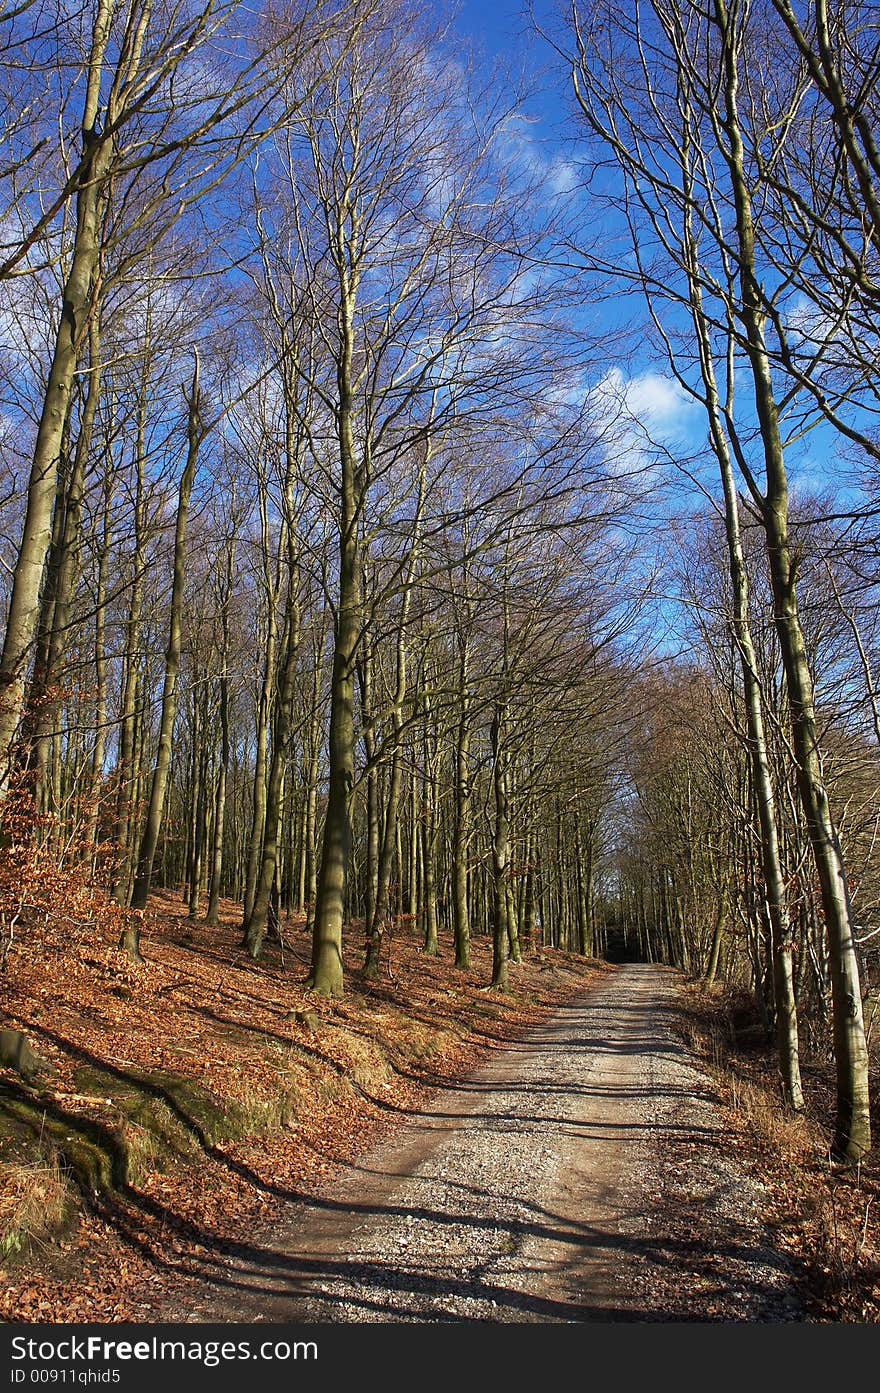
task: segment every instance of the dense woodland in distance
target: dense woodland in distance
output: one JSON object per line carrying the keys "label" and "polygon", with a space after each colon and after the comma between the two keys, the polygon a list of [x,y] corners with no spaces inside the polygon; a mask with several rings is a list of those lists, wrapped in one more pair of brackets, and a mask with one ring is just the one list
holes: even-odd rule
{"label": "dense woodland in distance", "polygon": [[1,959],[22,952],[47,920],[86,916],[139,959],[150,887],[180,888],[194,920],[215,921],[221,896],[241,901],[243,946],[255,959],[289,913],[308,916],[315,992],[342,994],[342,933],[362,936],[367,974],[378,972],[387,935],[403,925],[467,970],[471,935],[492,936],[495,988],[530,944],[637,956],[750,985],[776,1038],[786,1103],[800,1108],[799,1045],[834,1053],[837,1083],[836,1154],[857,1162],[870,1148],[866,1023],[876,1001],[880,920],[877,538],[880,287],[880,29],[864,0],[665,0],[572,6],[533,40],[563,128],[546,144],[533,137],[535,82],[488,70],[440,5],[404,0],[280,0],[261,9],[231,0],[21,0],[0,8],[0,556],[3,566]]}

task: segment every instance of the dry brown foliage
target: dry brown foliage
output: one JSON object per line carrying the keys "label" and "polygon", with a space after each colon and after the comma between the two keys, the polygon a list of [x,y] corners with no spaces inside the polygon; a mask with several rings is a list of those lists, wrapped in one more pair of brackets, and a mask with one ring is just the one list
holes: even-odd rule
{"label": "dry brown foliage", "polygon": [[[393,1119],[424,1101],[427,1089],[459,1077],[606,969],[547,949],[511,969],[513,991],[504,997],[488,991],[491,951],[488,941],[475,940],[473,973],[456,972],[448,943],[439,959],[426,956],[414,931],[400,931],[387,941],[380,979],[369,984],[360,976],[361,934],[351,931],[347,994],[341,1003],[310,996],[303,987],[308,951],[304,923],[289,921],[258,964],[240,950],[240,905],[224,901],[216,928],[189,919],[178,895],[154,896],[144,925],[144,965],[131,964],[118,950],[111,920],[41,921],[9,952],[3,983],[7,1023],[21,1029],[58,1072],[31,1092],[35,1109],[91,1127],[125,1152],[126,1176],[114,1187],[80,1197],[78,1220],[32,1260],[11,1252],[0,1285],[0,1317],[10,1321],[158,1319],[169,1283],[205,1269],[217,1247],[331,1177],[337,1165],[355,1156]],[[158,1081],[149,1119],[126,1108],[120,1090],[136,1087],[145,1074]],[[21,1166],[20,1138],[2,1137],[0,1161]],[[172,1079],[189,1089],[195,1102],[181,1106]],[[21,1090],[21,1082],[0,1070],[0,1086]],[[210,1115],[199,1114],[198,1102],[212,1099]]]}
{"label": "dry brown foliage", "polygon": [[[832,1062],[823,1052],[804,1050],[801,1064],[807,1110],[799,1116],[786,1111],[773,1048],[759,1027],[752,1000],[744,990],[723,986],[690,986],[683,1030],[687,1043],[701,1055],[715,1077],[741,1141],[740,1155],[758,1172],[769,1193],[767,1220],[804,1275],[800,1295],[808,1320],[876,1323],[880,1318],[880,1172],[876,1146],[868,1160],[855,1170],[844,1172],[830,1162],[831,1135],[826,1122],[834,1111]],[[874,1137],[880,1136],[880,1111],[877,1107],[877,1056],[873,1058]]]}

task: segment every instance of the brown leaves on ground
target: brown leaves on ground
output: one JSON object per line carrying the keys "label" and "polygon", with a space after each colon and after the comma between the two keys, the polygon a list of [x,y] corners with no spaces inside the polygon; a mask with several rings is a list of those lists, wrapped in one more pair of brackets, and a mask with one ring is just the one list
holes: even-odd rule
{"label": "brown leaves on ground", "polygon": [[863,1165],[848,1172],[831,1165],[827,1119],[834,1116],[833,1065],[828,1052],[802,1045],[802,1071],[806,1108],[802,1116],[786,1113],[772,1045],[755,1019],[754,1007],[748,995],[727,987],[693,986],[689,991],[685,1029],[686,1043],[702,1055],[719,1085],[727,1110],[727,1145],[737,1148],[743,1161],[759,1175],[769,1195],[765,1219],[801,1277],[799,1296],[807,1321],[880,1322],[880,1110],[874,1070],[873,1113],[874,1149]]}
{"label": "brown leaves on ground", "polygon": [[[235,1136],[214,1137],[209,1127],[179,1108],[191,1146],[174,1158],[150,1156],[120,1188],[79,1199],[74,1220],[51,1241],[44,1236],[26,1252],[9,1251],[0,1283],[0,1319],[27,1321],[113,1321],[156,1318],[167,1283],[211,1265],[213,1255],[246,1227],[266,1220],[283,1202],[307,1193],[362,1150],[396,1115],[418,1106],[427,1089],[459,1077],[607,968],[544,948],[511,970],[511,993],[487,992],[491,951],[488,939],[474,939],[472,972],[455,971],[447,944],[441,957],[427,957],[414,933],[400,931],[385,942],[380,978],[367,983],[359,970],[363,947],[356,929],[348,935],[346,998],[334,1003],[303,990],[309,949],[302,922],[288,921],[257,964],[241,949],[241,907],[224,901],[217,927],[188,919],[180,899],[167,893],[152,899],[143,930],[144,965],[130,964],[103,930],[78,922],[49,926],[9,953],[2,985],[7,1024],[20,1029],[59,1072],[37,1089],[33,1101],[49,1115],[93,1124],[102,1136],[138,1142],[136,1120],[120,1111],[118,1100],[81,1080],[109,1075],[115,1087],[153,1076],[186,1080],[236,1116]],[[0,1165],[21,1165],[20,1138],[1,1136]],[[174,1108],[161,1085],[155,1091]]]}

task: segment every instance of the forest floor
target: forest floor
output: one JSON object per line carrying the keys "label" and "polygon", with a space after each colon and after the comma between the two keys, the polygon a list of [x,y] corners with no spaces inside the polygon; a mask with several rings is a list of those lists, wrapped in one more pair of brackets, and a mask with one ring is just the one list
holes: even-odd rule
{"label": "forest floor", "polygon": [[[25,943],[9,955],[2,983],[4,1024],[21,1029],[55,1072],[28,1083],[0,1069],[0,1319],[25,1321],[216,1320],[880,1320],[876,1169],[838,1177],[828,1168],[824,1136],[813,1122],[781,1115],[767,1053],[746,1030],[743,1003],[730,992],[700,990],[666,969],[609,965],[543,948],[512,967],[510,995],[488,992],[489,944],[477,938],[471,975],[421,953],[416,938],[400,931],[390,940],[378,980],[366,983],[359,970],[360,944],[351,942],[346,998],[340,1003],[310,997],[301,987],[308,950],[302,926],[293,921],[257,965],[241,953],[238,907],[228,902],[215,929],[186,919],[186,908],[169,894],[151,900],[141,967],[86,932]],[[807,1082],[817,1107],[824,1102],[825,1074],[818,1066]]]}

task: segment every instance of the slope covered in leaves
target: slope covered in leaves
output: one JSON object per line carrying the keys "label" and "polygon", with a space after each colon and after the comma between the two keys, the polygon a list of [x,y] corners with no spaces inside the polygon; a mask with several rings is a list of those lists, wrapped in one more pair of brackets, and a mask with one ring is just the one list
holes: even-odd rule
{"label": "slope covered in leaves", "polygon": [[8,957],[3,985],[5,1025],[20,1029],[54,1071],[27,1084],[11,1070],[0,1070],[0,1239],[3,1262],[0,1313],[5,1320],[123,1320],[149,1312],[150,1298],[248,1224],[257,1223],[328,1176],[394,1118],[417,1105],[428,1088],[457,1077],[609,968],[547,949],[512,967],[512,992],[504,997],[488,991],[490,946],[477,938],[472,973],[455,972],[447,956],[427,957],[413,934],[388,939],[378,981],[362,980],[358,932],[349,934],[348,990],[342,1003],[315,998],[302,989],[308,952],[303,925],[292,920],[256,965],[240,949],[240,908],[228,902],[215,929],[190,919],[175,896],[152,900],[144,937],[145,965],[134,966],[111,944],[76,926],[23,940]]}

